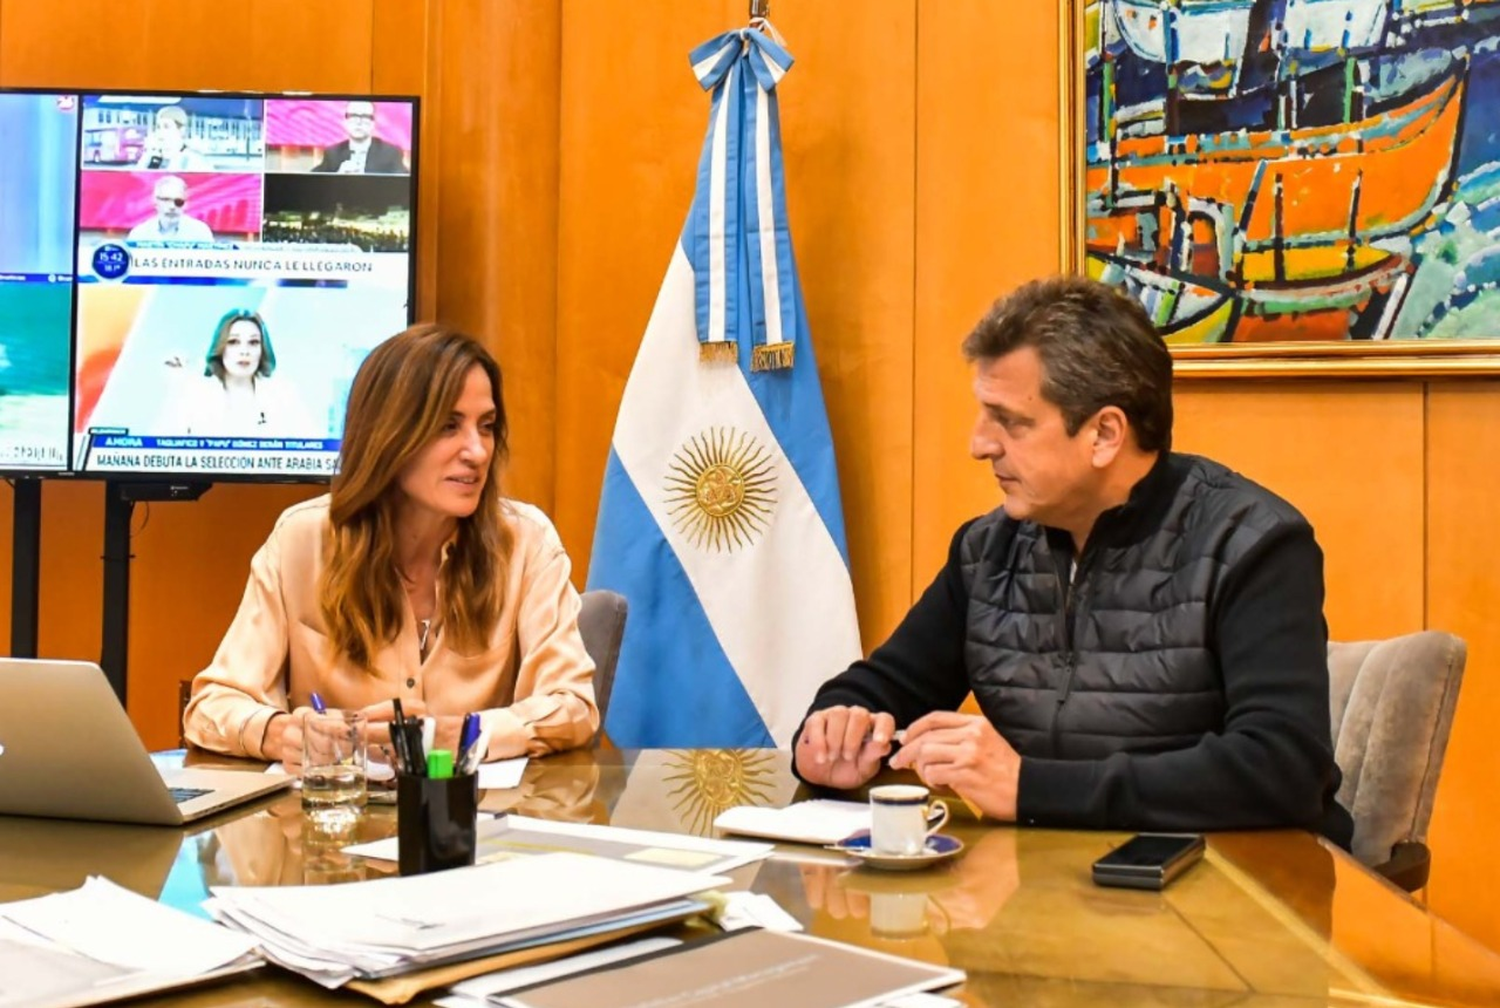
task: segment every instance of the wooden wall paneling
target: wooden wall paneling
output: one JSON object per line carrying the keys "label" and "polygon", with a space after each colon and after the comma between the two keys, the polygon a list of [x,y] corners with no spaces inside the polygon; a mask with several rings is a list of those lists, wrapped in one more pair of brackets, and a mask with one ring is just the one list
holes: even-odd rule
{"label": "wooden wall paneling", "polygon": [[0,492],[0,653],[13,654],[10,648],[12,623],[11,612],[14,585],[11,574],[13,561],[12,534],[14,515],[14,491],[11,482],[7,480]]}
{"label": "wooden wall paneling", "polygon": [[[295,0],[259,0],[231,6],[210,0],[135,0],[131,3],[84,0],[62,6],[11,2],[0,5],[0,82],[6,85],[188,89],[363,91],[371,87],[373,0],[329,0],[312,6]],[[194,505],[153,505],[151,522],[137,509],[132,576],[129,709],[148,746],[176,744],[177,681],[207,663],[239,601],[251,554],[267,534],[278,512],[292,501],[321,492],[321,486],[274,487],[225,484]],[[98,658],[102,601],[102,484],[55,482],[44,487],[40,651],[53,657]]]}
{"label": "wooden wall paneling", "polygon": [[[771,13],[797,62],[779,89],[791,229],[837,450],[856,592],[868,645],[907,607],[910,486],[909,376],[912,258],[913,8],[909,0],[864,4],[855,16],[847,5],[829,1],[776,8]],[[586,564],[615,412],[662,278],[689,209],[709,104],[690,74],[686,55],[697,43],[745,22],[745,4],[682,2],[657,5],[652,23],[624,33],[588,3],[565,3],[559,298],[559,382],[575,394],[559,401],[558,516],[577,566]]]}
{"label": "wooden wall paneling", "polygon": [[[242,599],[252,556],[264,542],[281,510],[327,491],[322,483],[274,486],[226,483],[215,486],[197,502],[161,502],[135,506],[132,524],[132,573],[128,659],[128,711],[149,748],[171,748],[178,742],[178,684],[209,664]],[[69,657],[98,657],[98,626],[102,602],[102,530],[97,533],[97,547],[79,572],[97,602],[85,607],[50,593],[43,601],[49,627],[75,609],[95,627],[93,651]]]}
{"label": "wooden wall paneling", "polygon": [[944,561],[952,534],[961,522],[995,508],[1003,498],[987,467],[968,456],[969,435],[976,413],[969,370],[959,350],[960,343],[996,297],[1030,278],[1057,272],[1060,252],[1057,223],[1061,195],[1058,141],[1058,12],[1054,4],[1003,4],[985,0],[922,0],[918,5],[916,266],[913,548],[911,593],[920,593]]}
{"label": "wooden wall paneling", "polygon": [[[42,485],[41,561],[38,596],[38,655],[42,657],[98,659],[100,651],[102,580],[102,484],[51,480]],[[12,550],[11,525],[13,493],[8,487],[0,493],[0,593],[0,652],[9,654]]]}
{"label": "wooden wall paneling", "polygon": [[653,4],[648,19],[604,17],[593,0],[563,0],[557,318],[558,369],[556,519],[580,584],[586,580],[599,496],[617,409],[663,277],[689,210],[709,103],[691,74],[686,55],[693,47],[744,17],[743,4],[686,0]]}
{"label": "wooden wall paneling", "polygon": [[560,16],[558,6],[521,0],[444,0],[428,4],[433,43],[430,47],[428,124],[435,149],[424,148],[434,163],[423,169],[435,189],[424,188],[423,211],[436,210],[429,219],[436,235],[434,304],[424,311],[483,340],[496,353],[504,370],[512,449],[506,492],[553,511],[556,456],[553,421],[556,411],[556,323]]}
{"label": "wooden wall paneling", "polygon": [[[867,0],[856,7],[834,0],[816,3],[773,3],[771,15],[797,61],[779,89],[791,229],[837,455],[851,564],[863,641],[867,651],[882,642],[910,606],[914,380],[911,372],[915,273],[916,7],[912,0]],[[732,17],[744,18],[743,4],[738,4]]]}
{"label": "wooden wall paneling", "polygon": [[370,0],[322,0],[313,5],[299,0],[250,0],[241,4],[210,0],[71,0],[66,5],[10,1],[0,8],[0,84],[140,88],[359,91],[368,87],[372,13]]}
{"label": "wooden wall paneling", "polygon": [[[1312,523],[1325,555],[1326,613],[1332,638],[1346,640],[1381,638],[1423,627],[1423,389],[1419,383],[1348,382],[1332,383],[1196,380],[1177,383],[1174,445],[1180,450],[1207,455],[1242,472],[1294,504]],[[1377,557],[1382,575],[1371,577],[1371,564]]]}
{"label": "wooden wall paneling", "polygon": [[[1500,389],[1492,382],[1432,383],[1429,393],[1427,422],[1428,558],[1426,573],[1428,626],[1460,635],[1468,644],[1468,659],[1429,836],[1435,860],[1427,893],[1430,907],[1462,929],[1500,950],[1500,916],[1493,893],[1497,876],[1495,851],[1500,848],[1500,814],[1495,803],[1495,724],[1500,721],[1500,509],[1494,476],[1494,445],[1500,442]],[[1371,566],[1383,577],[1388,576],[1383,560]]]}
{"label": "wooden wall paneling", "polygon": [[417,95],[422,99],[416,157],[418,176],[417,213],[412,245],[416,256],[415,318],[433,319],[437,301],[437,228],[435,224],[438,204],[439,119],[436,99],[439,32],[435,31],[440,4],[426,0],[373,0],[370,90],[376,93]]}

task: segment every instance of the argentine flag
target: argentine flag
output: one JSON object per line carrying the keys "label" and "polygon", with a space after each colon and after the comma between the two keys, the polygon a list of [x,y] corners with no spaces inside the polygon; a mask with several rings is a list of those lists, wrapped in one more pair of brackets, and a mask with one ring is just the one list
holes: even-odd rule
{"label": "argentine flag", "polygon": [[713,98],[694,201],[645,332],[619,411],[602,493],[587,587],[617,590],[629,600],[629,615],[605,727],[612,741],[623,747],[787,747],[818,686],[861,655],[833,449],[788,232],[775,87],[793,61],[784,49],[760,30],[744,29],[713,38],[690,54],[694,73]]}

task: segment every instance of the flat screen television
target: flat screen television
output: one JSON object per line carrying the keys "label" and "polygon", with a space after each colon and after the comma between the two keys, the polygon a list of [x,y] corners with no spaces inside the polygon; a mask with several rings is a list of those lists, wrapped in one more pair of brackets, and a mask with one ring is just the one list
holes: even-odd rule
{"label": "flat screen television", "polygon": [[70,232],[71,296],[71,392],[68,469],[77,474],[114,478],[293,479],[327,478],[336,468],[345,399],[355,371],[370,349],[411,322],[418,102],[410,97],[198,93],[84,92],[55,99],[70,100],[76,126],[71,169],[77,185]]}
{"label": "flat screen television", "polygon": [[74,217],[79,97],[73,93],[0,93],[0,471],[41,473],[66,471],[69,457],[69,385],[73,306]]}

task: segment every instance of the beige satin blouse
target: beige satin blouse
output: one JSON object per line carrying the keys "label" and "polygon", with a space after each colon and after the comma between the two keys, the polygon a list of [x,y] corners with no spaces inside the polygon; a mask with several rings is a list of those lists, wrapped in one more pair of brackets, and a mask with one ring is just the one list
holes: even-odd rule
{"label": "beige satin blouse", "polygon": [[286,509],[254,558],[243,601],[210,666],[196,675],[185,717],[185,737],[196,746],[228,754],[265,758],[261,747],[269,720],[276,713],[308,705],[315,689],[329,707],[359,708],[397,697],[423,699],[431,713],[457,715],[476,710],[491,733],[488,758],[544,754],[587,744],[599,725],[592,685],[593,663],[586,653],[578,631],[579,597],[569,580],[572,565],[552,525],[538,508],[512,500],[501,503],[515,538],[502,613],[486,647],[474,653],[459,653],[449,646],[441,626],[434,626],[425,661],[419,655],[417,622],[408,607],[397,639],[375,656],[376,676],[354,669],[331,657],[316,598],[325,558],[329,498],[325,496]]}

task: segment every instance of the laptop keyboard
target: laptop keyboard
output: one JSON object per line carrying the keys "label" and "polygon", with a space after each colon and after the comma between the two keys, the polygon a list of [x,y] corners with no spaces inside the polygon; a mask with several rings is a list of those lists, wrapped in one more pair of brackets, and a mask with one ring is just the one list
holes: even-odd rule
{"label": "laptop keyboard", "polygon": [[168,791],[175,803],[183,803],[210,793],[211,789],[203,788],[179,787],[169,787]]}

